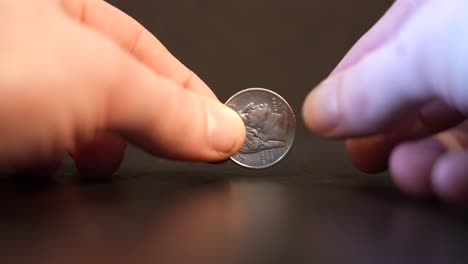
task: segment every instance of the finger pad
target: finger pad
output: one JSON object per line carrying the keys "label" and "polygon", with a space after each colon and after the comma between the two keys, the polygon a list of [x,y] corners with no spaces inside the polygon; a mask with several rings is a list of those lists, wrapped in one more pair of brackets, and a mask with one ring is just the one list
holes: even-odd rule
{"label": "finger pad", "polygon": [[416,197],[426,197],[432,195],[431,173],[433,165],[444,152],[444,148],[437,142],[433,140],[424,140],[419,142],[403,144],[396,148],[394,152],[392,153],[390,163],[390,168],[395,184],[404,191]]}
{"label": "finger pad", "polygon": [[359,169],[367,173],[379,173],[386,170],[388,166],[388,158],[393,148],[393,144],[389,144],[383,140],[379,137],[373,137],[371,138],[364,138],[348,140],[347,145],[348,154],[353,164]]}
{"label": "finger pad", "polygon": [[440,197],[450,202],[467,203],[468,201],[468,165],[466,162],[468,158],[468,153],[453,153],[447,155],[440,160],[434,168],[433,178],[433,182],[435,190]]}

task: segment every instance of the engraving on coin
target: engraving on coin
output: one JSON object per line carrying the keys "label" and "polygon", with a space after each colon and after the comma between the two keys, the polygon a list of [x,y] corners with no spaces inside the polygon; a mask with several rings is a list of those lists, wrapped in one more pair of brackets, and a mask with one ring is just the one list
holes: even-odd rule
{"label": "engraving on coin", "polygon": [[280,161],[287,153],[293,144],[295,132],[295,117],[291,108],[285,100],[277,94],[269,90],[261,88],[250,88],[239,92],[230,98],[226,103],[227,105],[238,113],[246,126],[246,140],[238,153],[230,159],[242,166],[250,168],[265,168],[273,165]]}
{"label": "engraving on coin", "polygon": [[245,124],[247,133],[245,142],[240,151],[240,153],[256,153],[265,149],[280,148],[286,146],[287,126],[286,113],[274,113],[267,103],[255,105],[252,101],[242,110],[238,112]]}

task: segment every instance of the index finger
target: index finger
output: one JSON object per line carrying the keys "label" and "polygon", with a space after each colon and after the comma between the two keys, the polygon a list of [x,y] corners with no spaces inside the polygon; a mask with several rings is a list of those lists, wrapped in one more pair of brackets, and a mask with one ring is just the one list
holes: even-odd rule
{"label": "index finger", "polygon": [[198,94],[217,100],[217,98],[211,90],[200,78],[173,56],[155,36],[134,19],[117,8],[102,0],[62,0],[63,7],[67,13],[84,24],[95,29],[110,38],[125,50],[130,53],[141,62],[163,77],[173,81],[177,84]]}

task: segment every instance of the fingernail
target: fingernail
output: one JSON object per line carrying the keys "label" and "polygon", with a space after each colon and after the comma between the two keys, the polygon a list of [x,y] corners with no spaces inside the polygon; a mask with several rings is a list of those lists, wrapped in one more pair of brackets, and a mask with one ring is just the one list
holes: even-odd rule
{"label": "fingernail", "polygon": [[337,93],[338,87],[333,83],[337,82],[333,80],[328,80],[323,82],[310,92],[305,101],[303,109],[303,118],[308,128],[313,132],[323,136],[333,136],[333,132],[338,124],[338,109],[337,100],[338,102]]}
{"label": "fingernail", "polygon": [[245,126],[239,115],[231,109],[221,104],[208,102],[206,105],[207,113],[207,134],[210,145],[218,152],[223,153],[230,154],[242,145],[245,134]]}

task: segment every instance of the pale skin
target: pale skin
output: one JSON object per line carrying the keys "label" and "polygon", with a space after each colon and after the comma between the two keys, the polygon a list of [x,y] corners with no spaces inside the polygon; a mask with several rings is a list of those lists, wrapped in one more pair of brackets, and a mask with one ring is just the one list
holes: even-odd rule
{"label": "pale skin", "polygon": [[325,138],[346,139],[350,158],[359,169],[369,172],[379,172],[389,168],[395,184],[404,191],[417,197],[437,196],[448,201],[468,202],[468,125],[466,121],[468,112],[468,35],[466,10],[468,10],[468,2],[461,0],[398,0],[375,26],[357,42],[330,76],[308,95],[303,107],[303,116],[308,129]]}
{"label": "pale skin", "polygon": [[[212,162],[224,160],[239,150],[245,138],[245,128],[239,115],[222,105],[207,85],[196,75],[179,61],[149,32],[127,15],[102,0],[5,0],[0,2],[0,138],[0,167],[2,171],[15,171],[29,168],[53,171],[68,152],[72,155],[82,176],[111,175],[120,165],[128,141],[153,154],[174,159]],[[333,73],[306,97],[303,109],[305,125],[314,133],[327,138],[346,139],[351,159],[359,169],[369,172],[379,172],[389,167],[396,185],[404,191],[418,197],[437,196],[448,201],[461,202],[468,200],[468,153],[466,149],[468,138],[465,122],[468,111],[468,39],[467,19],[468,2],[460,0],[398,0],[379,22],[352,48]]]}

